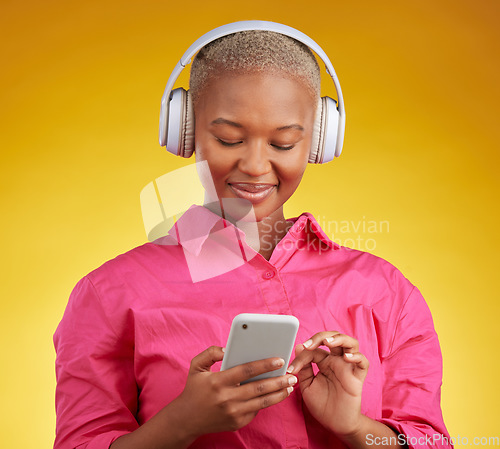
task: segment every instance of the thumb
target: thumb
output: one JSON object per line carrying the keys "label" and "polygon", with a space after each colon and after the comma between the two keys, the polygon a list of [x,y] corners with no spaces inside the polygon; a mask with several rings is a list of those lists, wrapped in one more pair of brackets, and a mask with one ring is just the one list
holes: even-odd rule
{"label": "thumb", "polygon": [[192,359],[190,369],[190,373],[199,372],[210,371],[211,366],[218,361],[222,361],[224,353],[222,347],[216,346],[211,346],[196,356]]}

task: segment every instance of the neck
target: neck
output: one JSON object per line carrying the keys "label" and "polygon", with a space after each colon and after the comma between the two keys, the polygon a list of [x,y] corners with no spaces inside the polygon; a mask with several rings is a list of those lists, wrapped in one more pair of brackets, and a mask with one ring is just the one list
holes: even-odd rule
{"label": "neck", "polygon": [[252,222],[238,222],[237,225],[245,234],[245,240],[248,245],[263,256],[267,260],[269,260],[276,246],[286,234],[292,225],[292,223],[286,221],[282,213],[280,217],[269,216],[260,221]]}
{"label": "neck", "polygon": [[245,240],[248,245],[263,256],[267,260],[269,260],[276,246],[286,234],[292,225],[292,222],[287,222],[284,216],[282,207],[258,222],[253,214],[246,215],[246,218],[239,220],[234,218],[234,215],[238,216],[239,214],[230,213],[222,208],[222,202],[205,202],[205,206],[214,212],[231,222],[245,233]]}

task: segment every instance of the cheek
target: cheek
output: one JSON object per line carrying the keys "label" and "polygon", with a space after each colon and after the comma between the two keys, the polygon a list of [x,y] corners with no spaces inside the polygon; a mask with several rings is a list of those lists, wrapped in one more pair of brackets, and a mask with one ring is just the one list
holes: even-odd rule
{"label": "cheek", "polygon": [[303,171],[292,173],[288,180],[287,185],[287,191],[292,192],[292,193],[296,190],[300,183],[303,175],[304,171]]}
{"label": "cheek", "polygon": [[206,157],[204,153],[204,148],[205,146],[203,133],[199,131],[199,127],[195,126],[195,132],[194,149],[196,160],[197,161],[207,160],[206,159]]}
{"label": "cheek", "polygon": [[293,159],[289,159],[281,165],[281,176],[284,181],[290,186],[288,187],[295,189],[300,182],[306,169],[308,164],[309,154],[309,145],[297,153]]}
{"label": "cheek", "polygon": [[225,184],[225,180],[231,171],[232,163],[226,152],[222,151],[218,148],[215,148],[213,143],[209,143],[200,141],[196,144],[196,162],[206,161],[209,169],[213,184],[218,192],[221,193],[221,190]]}

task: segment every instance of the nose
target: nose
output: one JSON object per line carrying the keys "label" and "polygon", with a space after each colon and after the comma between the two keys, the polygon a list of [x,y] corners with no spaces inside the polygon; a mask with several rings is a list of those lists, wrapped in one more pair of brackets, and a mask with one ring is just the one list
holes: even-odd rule
{"label": "nose", "polygon": [[259,141],[256,140],[248,142],[243,149],[238,166],[242,172],[252,177],[258,177],[266,174],[271,171],[272,167],[269,157],[269,151],[267,142]]}

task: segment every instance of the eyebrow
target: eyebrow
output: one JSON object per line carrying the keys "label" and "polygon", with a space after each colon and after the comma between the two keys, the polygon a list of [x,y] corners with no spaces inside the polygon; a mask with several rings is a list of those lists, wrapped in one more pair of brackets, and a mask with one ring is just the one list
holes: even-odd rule
{"label": "eyebrow", "polygon": [[235,127],[240,128],[244,127],[240,124],[220,117],[211,122],[212,125],[216,125],[225,124]]}
{"label": "eyebrow", "polygon": [[[219,125],[224,124],[232,126],[237,128],[241,128],[244,127],[240,124],[220,117],[211,122],[212,125]],[[304,131],[304,129],[301,125],[297,124],[289,124],[291,125],[287,125],[279,127],[275,130],[281,131],[282,130],[292,129],[296,129],[300,131]]]}
{"label": "eyebrow", "polygon": [[278,131],[289,129],[296,129],[300,131],[304,131],[304,129],[301,125],[297,124],[290,124],[292,125],[288,125],[277,128]]}

